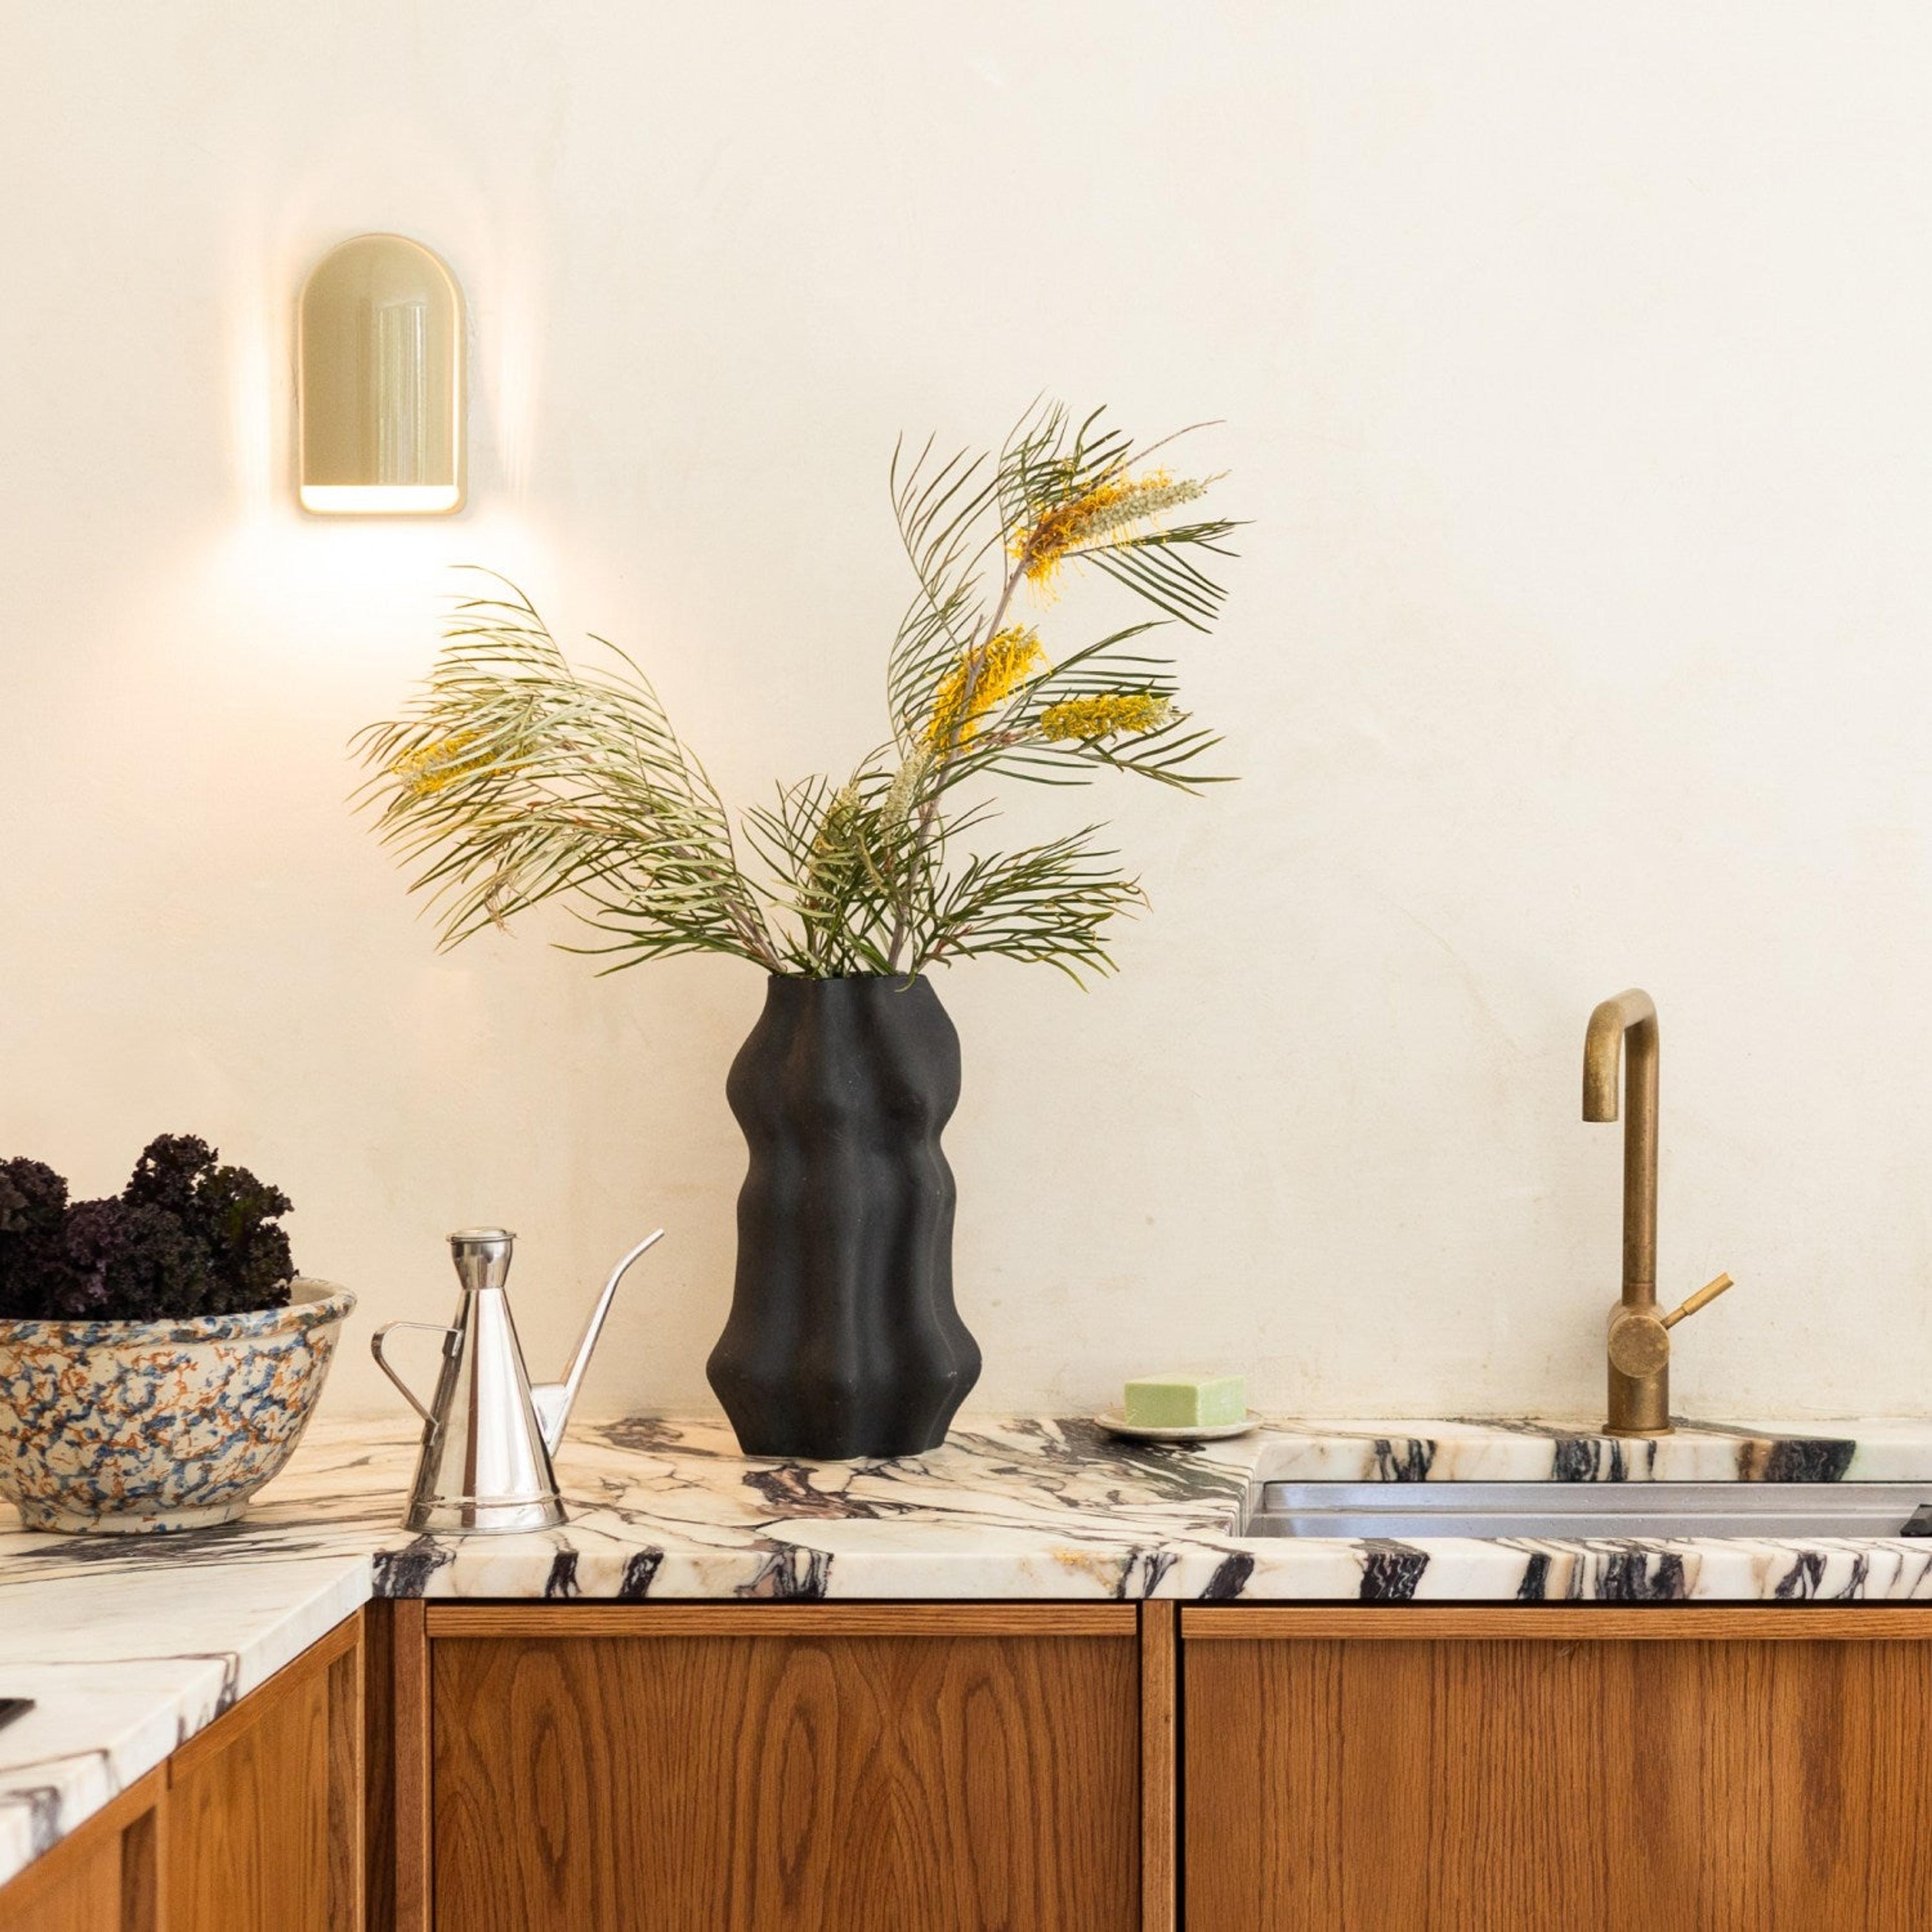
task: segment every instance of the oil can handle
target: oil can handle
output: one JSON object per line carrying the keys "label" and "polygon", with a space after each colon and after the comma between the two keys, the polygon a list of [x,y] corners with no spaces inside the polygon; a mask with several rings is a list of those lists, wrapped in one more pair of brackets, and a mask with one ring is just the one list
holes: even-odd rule
{"label": "oil can handle", "polygon": [[423,1403],[386,1358],[384,1349],[385,1338],[398,1329],[412,1329],[436,1333],[445,1337],[445,1352],[448,1352],[450,1340],[460,1337],[460,1330],[447,1325],[400,1320],[386,1324],[375,1332],[370,1340],[371,1353],[380,1368],[431,1430],[437,1426],[436,1416]]}

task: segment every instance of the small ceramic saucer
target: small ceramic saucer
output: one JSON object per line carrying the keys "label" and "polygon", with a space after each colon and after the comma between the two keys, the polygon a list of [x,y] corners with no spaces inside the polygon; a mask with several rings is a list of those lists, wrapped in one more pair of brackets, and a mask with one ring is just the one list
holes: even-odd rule
{"label": "small ceramic saucer", "polygon": [[1229,1439],[1250,1433],[1260,1425],[1263,1419],[1258,1412],[1250,1410],[1244,1421],[1210,1425],[1156,1427],[1133,1425],[1116,1412],[1095,1415],[1092,1419],[1105,1432],[1124,1440],[1155,1443],[1190,1444]]}

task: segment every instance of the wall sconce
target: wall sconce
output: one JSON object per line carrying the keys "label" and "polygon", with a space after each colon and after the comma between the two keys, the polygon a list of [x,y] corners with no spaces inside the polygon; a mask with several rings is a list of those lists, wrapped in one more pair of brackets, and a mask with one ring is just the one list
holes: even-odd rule
{"label": "wall sconce", "polygon": [[464,310],[460,288],[446,265],[427,247],[395,234],[367,234],[344,242],[325,256],[310,274],[301,297],[298,353],[299,501],[304,509],[317,514],[414,514],[447,513],[460,508],[464,494]]}

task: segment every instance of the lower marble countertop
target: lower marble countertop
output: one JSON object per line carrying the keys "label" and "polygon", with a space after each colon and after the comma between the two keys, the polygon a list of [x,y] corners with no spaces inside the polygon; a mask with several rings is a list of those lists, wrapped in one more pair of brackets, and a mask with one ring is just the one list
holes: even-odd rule
{"label": "lower marble countertop", "polygon": [[322,1422],[310,1432],[288,1469],[239,1523],[177,1535],[112,1539],[30,1534],[0,1505],[0,1695],[34,1698],[37,1708],[0,1732],[0,1882],[10,1877],[373,1596],[568,1600],[1028,1599],[1630,1603],[1932,1600],[1932,1542],[1902,1539],[1244,1540],[1234,1534],[1250,1480],[1907,1480],[1932,1477],[1932,1420],[1728,1427],[1689,1425],[1660,1442],[1622,1442],[1558,1424],[1489,1420],[1269,1424],[1244,1438],[1194,1448],[1130,1446],[1081,1421],[965,1417],[941,1449],[890,1462],[818,1463],[742,1458],[722,1421],[632,1418],[574,1425],[557,1460],[572,1520],[560,1530],[514,1537],[406,1537],[397,1526],[415,1458],[415,1433],[392,1424]]}

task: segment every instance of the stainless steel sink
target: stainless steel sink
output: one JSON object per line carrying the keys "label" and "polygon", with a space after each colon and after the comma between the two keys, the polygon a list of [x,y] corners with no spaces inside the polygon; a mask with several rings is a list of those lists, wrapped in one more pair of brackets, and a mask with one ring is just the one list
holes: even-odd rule
{"label": "stainless steel sink", "polygon": [[[1448,1481],[1418,1483],[1268,1482],[1250,1489],[1244,1535],[1348,1538],[1496,1538],[1549,1539],[1642,1538],[1870,1538],[1932,1534],[1932,1484],[1730,1482],[1648,1484],[1486,1483]],[[1905,1527],[1924,1505],[1924,1513],[1911,1532]]]}

